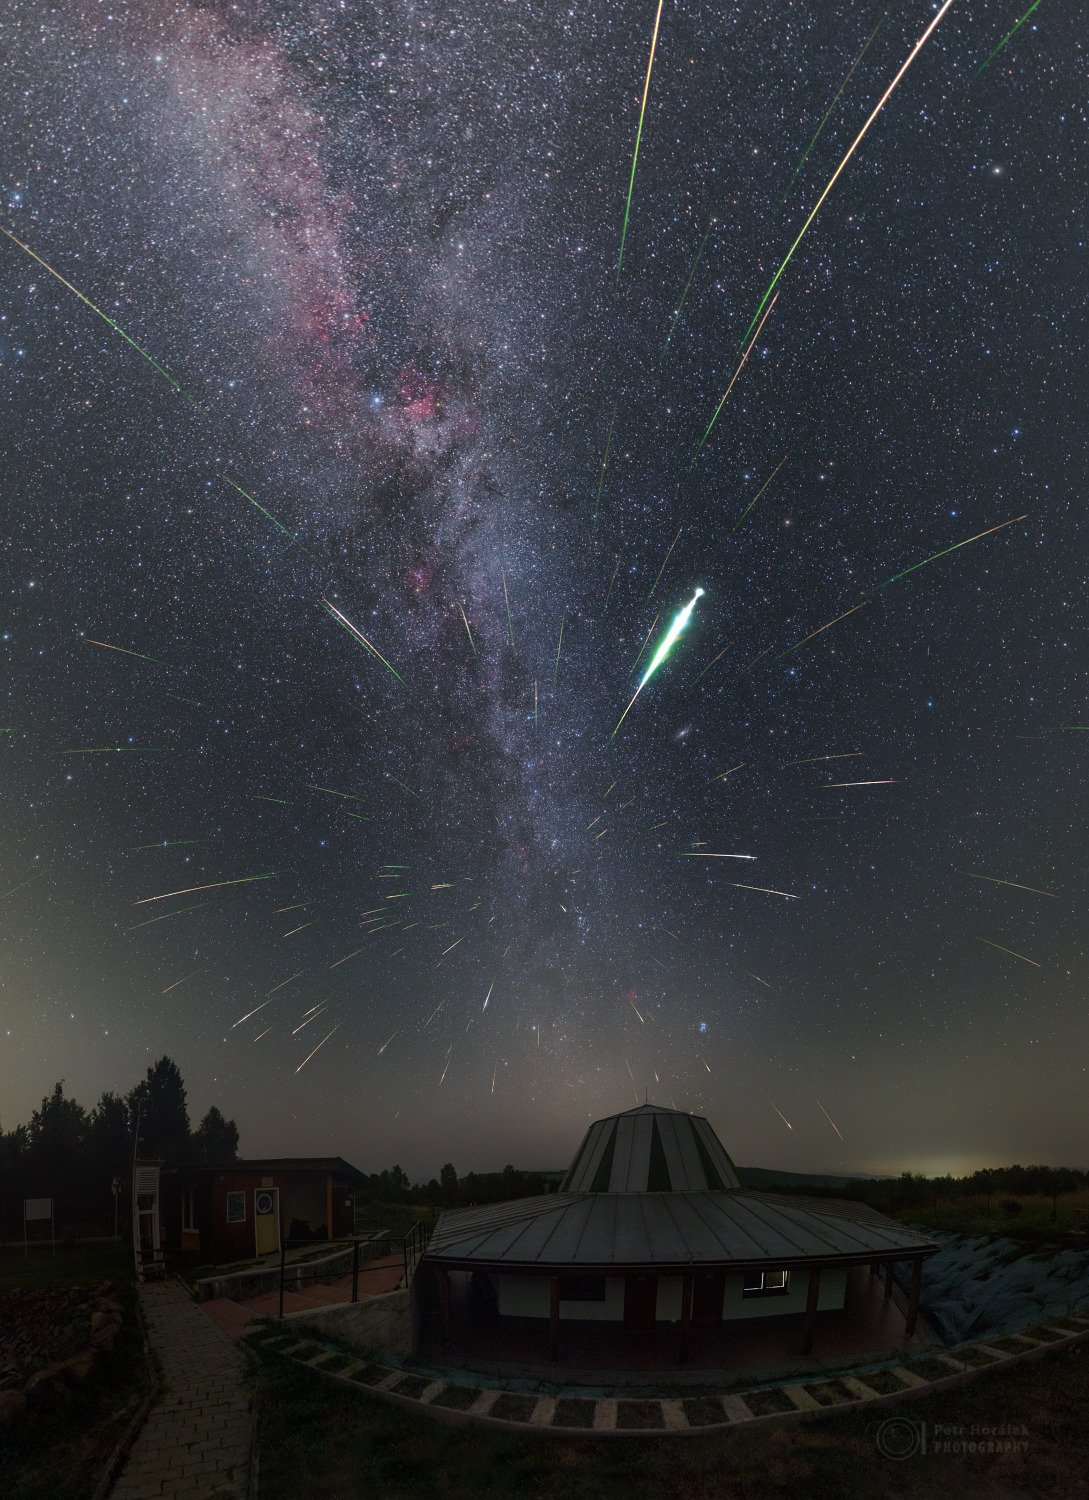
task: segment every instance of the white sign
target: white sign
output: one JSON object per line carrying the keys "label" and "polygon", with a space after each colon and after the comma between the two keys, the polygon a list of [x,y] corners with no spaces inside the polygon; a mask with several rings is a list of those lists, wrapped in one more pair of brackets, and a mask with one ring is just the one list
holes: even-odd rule
{"label": "white sign", "polygon": [[24,1200],[24,1219],[29,1222],[34,1221],[49,1220],[53,1217],[52,1204],[52,1198],[44,1198],[40,1199],[30,1199]]}

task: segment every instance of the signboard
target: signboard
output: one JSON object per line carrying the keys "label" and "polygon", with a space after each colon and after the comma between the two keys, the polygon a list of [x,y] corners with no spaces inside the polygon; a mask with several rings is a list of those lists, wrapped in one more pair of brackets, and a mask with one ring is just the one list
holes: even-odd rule
{"label": "signboard", "polygon": [[226,1215],[227,1223],[243,1223],[246,1219],[246,1211],[245,1204],[246,1196],[244,1190],[226,1193]]}
{"label": "signboard", "polygon": [[[52,1198],[24,1199],[24,1256],[28,1257],[30,1239],[28,1233],[28,1224],[47,1222],[49,1226],[49,1241],[52,1249],[55,1254],[55,1228]],[[33,1243],[44,1243],[44,1240],[34,1240]]]}

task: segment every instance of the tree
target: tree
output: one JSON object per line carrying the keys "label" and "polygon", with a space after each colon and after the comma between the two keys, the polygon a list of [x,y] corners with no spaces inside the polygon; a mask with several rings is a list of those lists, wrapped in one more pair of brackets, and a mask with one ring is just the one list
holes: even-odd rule
{"label": "tree", "polygon": [[239,1135],[235,1121],[225,1119],[218,1107],[212,1105],[191,1138],[191,1160],[202,1165],[217,1165],[236,1161],[238,1153]]}
{"label": "tree", "polygon": [[148,1069],[146,1079],[128,1095],[128,1108],[133,1117],[139,1116],[139,1156],[158,1157],[176,1163],[185,1160],[190,1138],[190,1130],[185,1088],[178,1066],[165,1055],[152,1067]]}
{"label": "tree", "polygon": [[128,1109],[125,1099],[111,1091],[104,1091],[89,1117],[87,1129],[87,1171],[96,1192],[105,1192],[115,1176],[126,1177],[132,1159],[132,1139]]}
{"label": "tree", "polygon": [[81,1204],[83,1181],[82,1160],[87,1134],[87,1112],[73,1099],[64,1097],[62,1080],[56,1084],[52,1093],[44,1097],[38,1110],[33,1111],[27,1133],[28,1178],[33,1196],[51,1196],[58,1200],[57,1206],[72,1214]]}
{"label": "tree", "polygon": [[458,1188],[458,1176],[453,1164],[448,1162],[441,1167],[440,1174],[440,1187],[444,1195],[452,1199],[456,1197]]}

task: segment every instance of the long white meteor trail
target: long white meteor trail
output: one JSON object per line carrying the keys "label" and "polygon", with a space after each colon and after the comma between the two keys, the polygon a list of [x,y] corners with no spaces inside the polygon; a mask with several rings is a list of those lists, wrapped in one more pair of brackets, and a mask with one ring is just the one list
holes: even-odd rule
{"label": "long white meteor trail", "polygon": [[615,736],[635,701],[647,683],[666,659],[678,639],[687,626],[698,599],[706,593],[702,587],[696,587],[692,599],[677,614],[654,654],[632,698],[613,731],[611,738]]}

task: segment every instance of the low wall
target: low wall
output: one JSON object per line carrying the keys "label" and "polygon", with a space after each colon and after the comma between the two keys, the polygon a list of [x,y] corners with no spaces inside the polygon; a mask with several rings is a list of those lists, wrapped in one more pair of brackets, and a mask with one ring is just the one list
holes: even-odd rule
{"label": "low wall", "polygon": [[[198,1301],[225,1298],[238,1301],[279,1289],[280,1265],[276,1263],[199,1280],[195,1284]],[[284,1285],[287,1290],[298,1290],[319,1281],[333,1281],[352,1271],[353,1251],[351,1245],[310,1260],[288,1261],[284,1268]],[[383,1232],[359,1243],[360,1264],[391,1254],[390,1236]]]}
{"label": "low wall", "polygon": [[413,1346],[411,1309],[408,1289],[401,1289],[356,1303],[337,1304],[322,1309],[306,1310],[285,1315],[281,1323],[285,1329],[294,1323],[301,1323],[327,1336],[367,1352],[383,1352],[401,1356],[410,1355]]}

